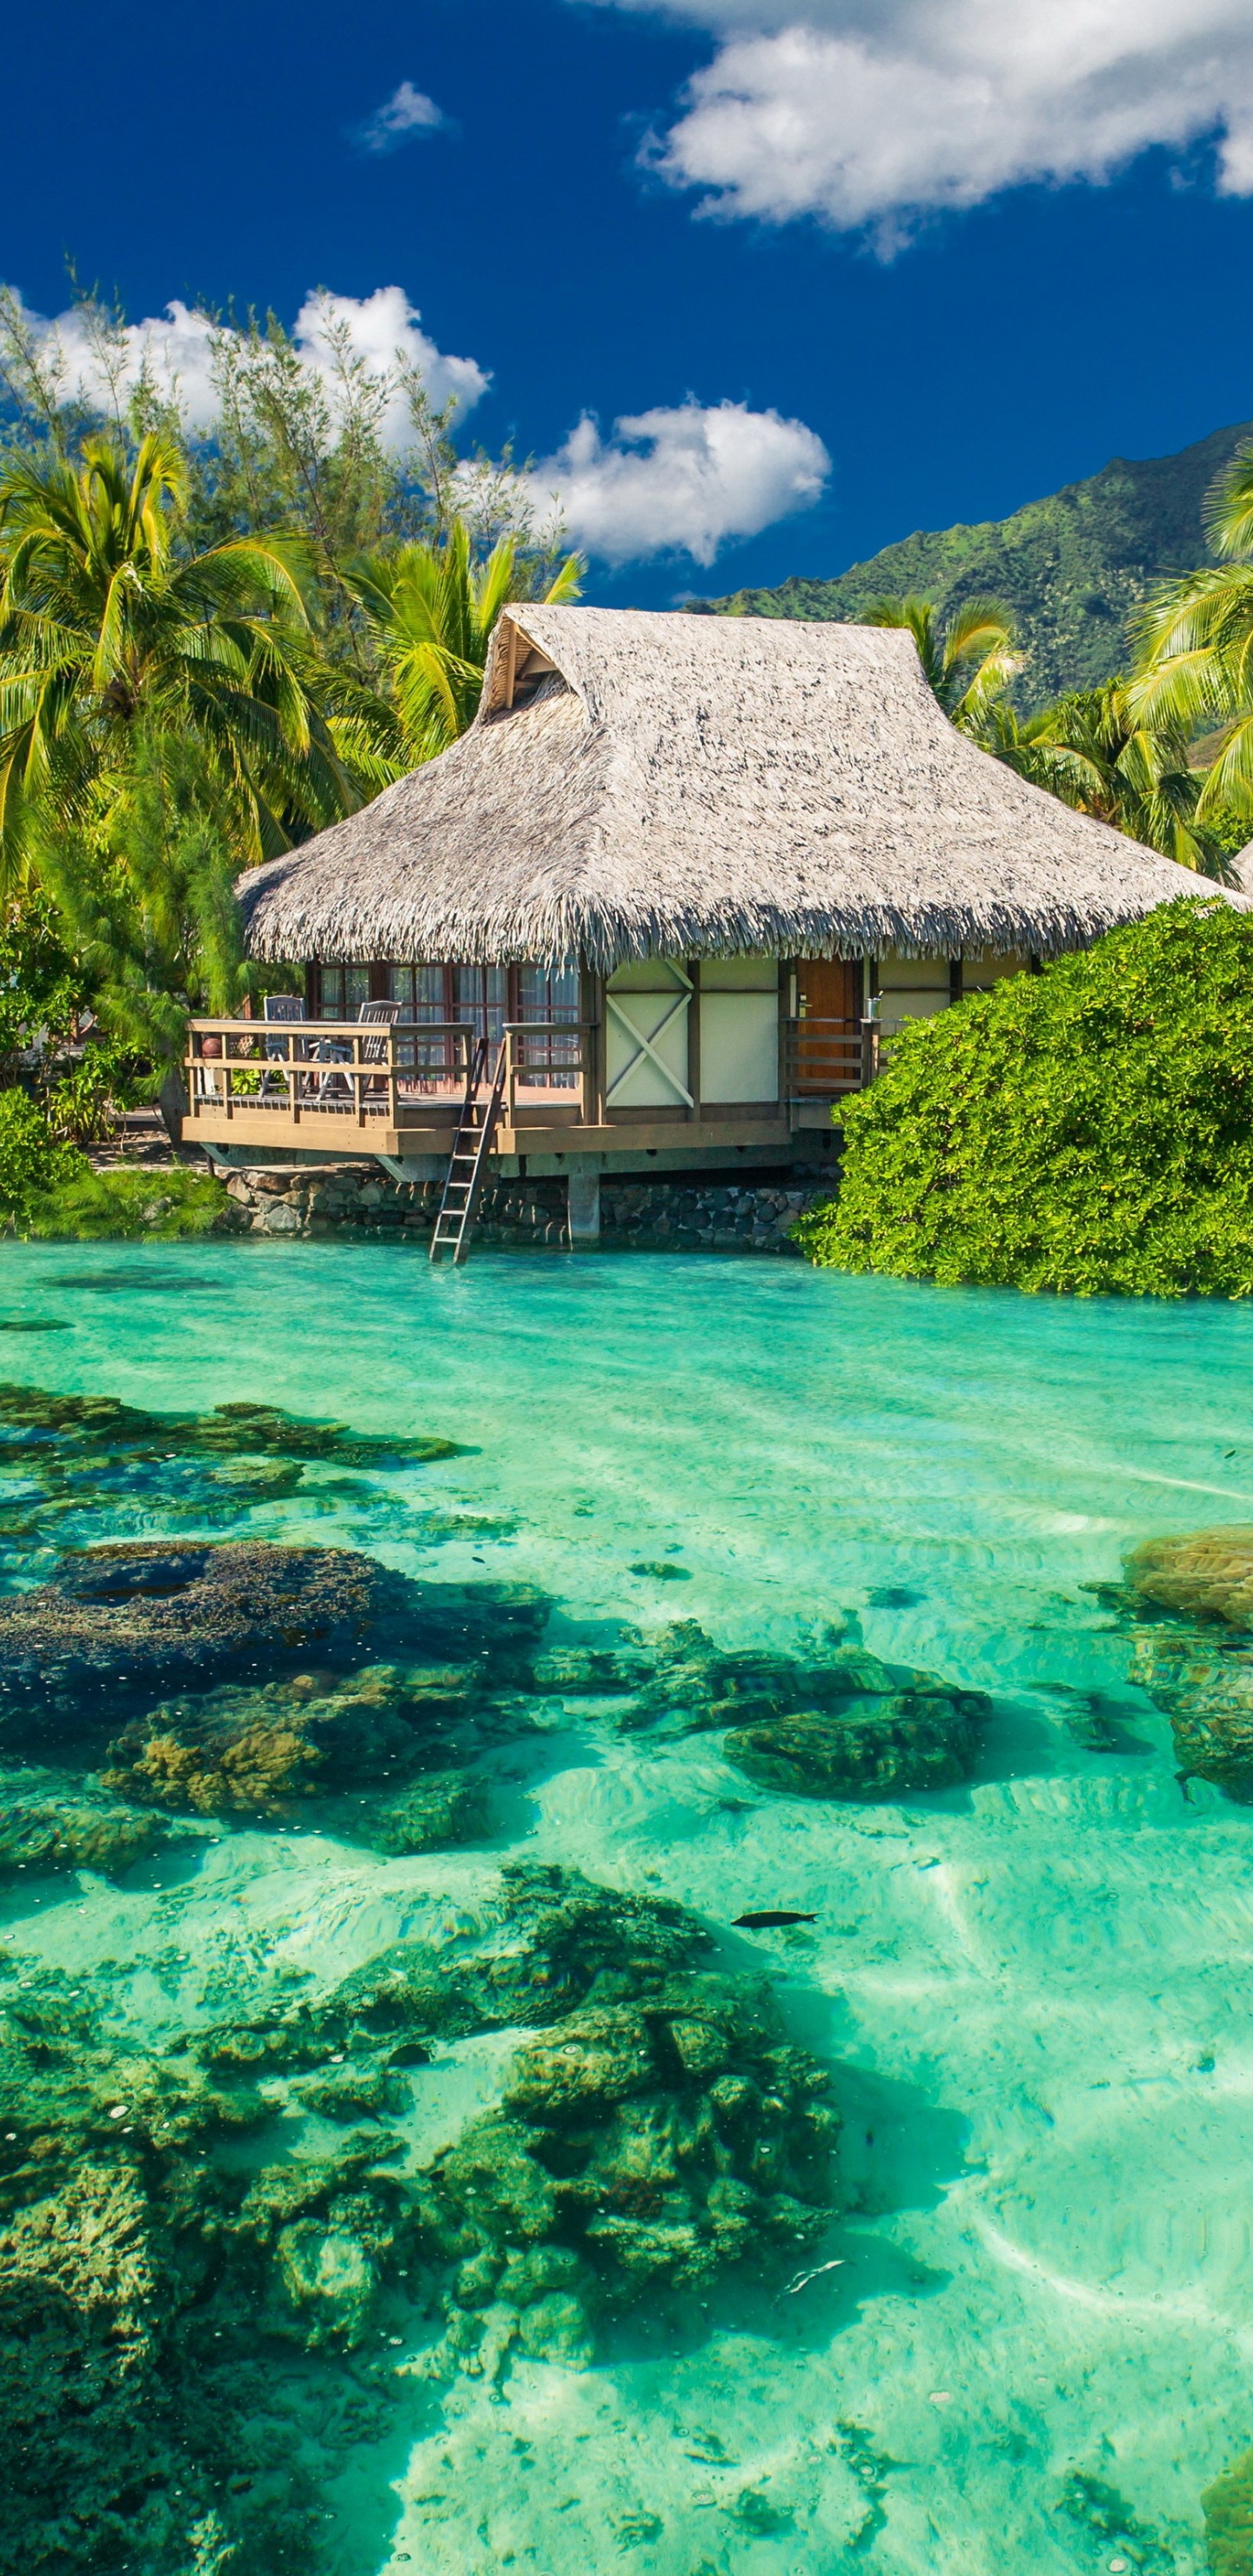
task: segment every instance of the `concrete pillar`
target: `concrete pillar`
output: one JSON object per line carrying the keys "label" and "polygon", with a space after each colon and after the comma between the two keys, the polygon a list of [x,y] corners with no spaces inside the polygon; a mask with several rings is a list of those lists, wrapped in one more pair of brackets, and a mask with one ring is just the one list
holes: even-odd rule
{"label": "concrete pillar", "polygon": [[600,1171],[595,1165],[583,1168],[571,1167],[568,1178],[568,1222],[571,1248],[595,1247],[600,1242]]}

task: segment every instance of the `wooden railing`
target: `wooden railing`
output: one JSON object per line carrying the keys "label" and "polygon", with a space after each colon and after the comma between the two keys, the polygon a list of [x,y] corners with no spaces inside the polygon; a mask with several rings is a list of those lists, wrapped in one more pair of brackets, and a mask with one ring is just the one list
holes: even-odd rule
{"label": "wooden railing", "polygon": [[[464,1092],[476,1029],[467,1023],[264,1021],[201,1018],[189,1023],[187,1067],[190,1120],[262,1113],[297,1124],[304,1118],[332,1116],[362,1128],[376,1123],[396,1128],[431,1119],[454,1121]],[[504,1024],[506,1121],[512,1123],[515,1111],[551,1098],[585,1123],[594,1111],[590,1091],[594,1061],[591,1024],[557,1019]]]}
{"label": "wooden railing", "polygon": [[876,1021],[807,1016],[790,1020],[785,1025],[783,1054],[785,1096],[790,1099],[830,1098],[868,1086],[879,1069],[881,1031]]}

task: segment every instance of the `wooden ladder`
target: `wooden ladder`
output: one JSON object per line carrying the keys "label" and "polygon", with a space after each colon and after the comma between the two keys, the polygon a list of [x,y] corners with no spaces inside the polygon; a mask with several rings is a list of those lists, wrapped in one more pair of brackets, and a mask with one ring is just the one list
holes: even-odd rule
{"label": "wooden ladder", "polygon": [[487,1037],[479,1037],[468,1052],[466,1090],[428,1255],[433,1265],[450,1251],[454,1265],[463,1264],[467,1256],[503,1096],[507,1065],[507,1040],[501,1039],[488,1098],[482,1103],[479,1095],[486,1082],[490,1047]]}

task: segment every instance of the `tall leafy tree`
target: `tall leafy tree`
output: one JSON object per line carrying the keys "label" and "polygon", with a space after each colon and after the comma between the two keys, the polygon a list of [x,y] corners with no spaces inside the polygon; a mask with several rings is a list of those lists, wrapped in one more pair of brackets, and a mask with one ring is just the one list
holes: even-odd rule
{"label": "tall leafy tree", "polygon": [[126,766],[109,780],[90,825],[65,824],[43,809],[34,823],[38,879],[52,897],[82,973],[91,983],[95,1008],[106,1031],[150,1060],[161,1079],[159,1100],[173,1138],[186,1105],[182,1067],[187,1016],[196,1009],[225,1014],[233,1011],[255,975],[243,958],[241,917],[233,895],[238,859],[230,794],[206,763],[194,738],[146,718],[128,741]]}
{"label": "tall leafy tree", "polygon": [[359,796],[317,702],[299,542],[281,536],[240,536],[198,553],[184,542],[189,473],[181,446],[169,433],[144,435],[131,462],[114,441],[95,435],[84,440],[77,463],[53,453],[8,456],[0,465],[0,864],[11,882],[24,862],[31,808],[45,807],[67,823],[85,824],[100,781],[124,761],[126,740],[140,723],[194,739],[230,806],[240,860],[280,851],[298,831],[351,808]]}
{"label": "tall leafy tree", "polygon": [[997,602],[984,599],[969,599],[944,617],[933,601],[924,596],[912,594],[897,598],[882,598],[867,605],[858,622],[880,627],[903,628],[912,634],[927,682],[945,714],[962,731],[976,732],[989,709],[1022,667],[1022,656],[1016,651],[1010,613]]}
{"label": "tall leafy tree", "polygon": [[1207,534],[1221,561],[1161,590],[1144,611],[1138,626],[1139,666],[1128,693],[1139,723],[1176,727],[1190,739],[1212,730],[1218,737],[1214,758],[1206,774],[1198,810],[1201,820],[1220,823],[1225,813],[1242,819],[1245,829],[1253,827],[1253,444],[1244,445],[1216,483],[1207,510]]}
{"label": "tall leafy tree", "polygon": [[549,603],[575,598],[582,566],[578,555],[571,555],[551,573],[543,571],[536,589],[534,570],[514,536],[501,539],[482,563],[474,560],[472,532],[464,519],[454,519],[443,544],[408,544],[392,553],[360,558],[350,574],[390,690],[397,726],[397,752],[402,766],[413,766],[440,753],[467,729],[477,709],[490,636],[501,609],[510,599],[537,595]]}

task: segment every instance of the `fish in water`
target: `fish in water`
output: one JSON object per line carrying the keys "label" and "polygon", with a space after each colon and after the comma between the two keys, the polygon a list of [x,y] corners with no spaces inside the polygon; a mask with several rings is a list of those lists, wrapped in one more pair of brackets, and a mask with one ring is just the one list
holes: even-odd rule
{"label": "fish in water", "polygon": [[735,1919],[733,1928],[745,1928],[754,1930],[782,1927],[803,1923],[813,1923],[817,1918],[815,1914],[784,1910],[766,1910],[746,1913]]}

